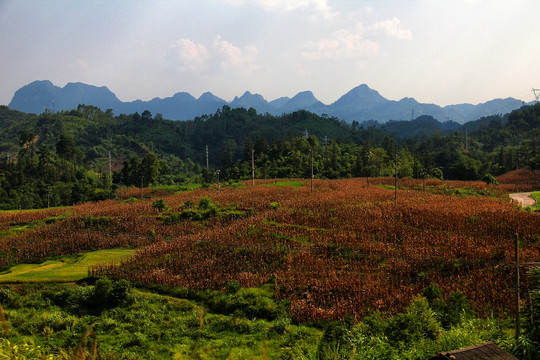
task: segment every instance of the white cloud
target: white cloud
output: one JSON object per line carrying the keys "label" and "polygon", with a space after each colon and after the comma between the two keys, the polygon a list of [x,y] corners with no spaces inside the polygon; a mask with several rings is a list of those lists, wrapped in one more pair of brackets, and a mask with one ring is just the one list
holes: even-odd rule
{"label": "white cloud", "polygon": [[354,32],[345,29],[341,29],[333,32],[332,36],[316,41],[310,41],[305,46],[306,50],[302,52],[303,57],[308,60],[331,59],[343,59],[373,56],[379,54],[379,44],[364,37],[361,30]]}
{"label": "white cloud", "polygon": [[318,12],[326,12],[330,10],[330,8],[328,4],[328,0],[255,0],[254,3],[266,11],[284,11],[288,12],[293,11],[300,9],[307,9]]}
{"label": "white cloud", "polygon": [[243,69],[246,72],[251,72],[255,67],[255,58],[258,51],[256,47],[250,46],[245,47],[243,50],[236,46],[225,40],[222,40],[220,36],[217,36],[214,42],[213,46],[216,51],[216,54],[221,64],[222,68],[238,67]]}
{"label": "white cloud", "polygon": [[240,6],[247,5],[256,6],[268,12],[290,12],[298,10],[306,10],[311,12],[324,14],[326,16],[331,16],[333,12],[329,4],[329,0],[221,0],[229,4]]}
{"label": "white cloud", "polygon": [[191,40],[183,38],[178,40],[171,48],[169,55],[169,60],[178,72],[190,72],[194,73],[213,72],[220,70],[238,70],[244,73],[248,73],[257,68],[255,62],[258,51],[256,47],[251,46],[247,46],[242,49],[223,39],[218,35],[211,45],[198,44]]}
{"label": "white cloud", "polygon": [[208,50],[204,45],[195,43],[191,40],[182,38],[177,41],[171,48],[172,52],[172,62],[177,65],[178,70],[185,71],[202,72],[206,68],[209,57]]}
{"label": "white cloud", "polygon": [[90,68],[89,63],[81,59],[77,59],[76,61],[79,69],[83,70],[84,71],[88,71]]}
{"label": "white cloud", "polygon": [[375,23],[370,29],[376,34],[380,34],[381,33],[391,37],[393,37],[404,40],[412,40],[413,36],[411,31],[406,29],[400,28],[400,21],[397,17],[392,18],[392,19],[380,22]]}

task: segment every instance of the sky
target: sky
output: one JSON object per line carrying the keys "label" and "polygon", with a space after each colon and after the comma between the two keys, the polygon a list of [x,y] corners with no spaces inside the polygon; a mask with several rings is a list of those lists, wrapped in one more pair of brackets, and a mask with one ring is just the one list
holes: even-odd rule
{"label": "sky", "polygon": [[465,103],[475,104],[498,98],[512,97],[529,102],[534,99],[532,88],[540,88],[540,33],[537,28],[540,0],[184,0],[94,0],[90,1],[58,0],[0,0],[0,104],[9,104],[16,90],[34,80],[49,80],[61,88],[70,81],[108,87],[121,101],[146,100],[169,97],[178,92],[188,92],[196,97],[208,91],[228,102],[247,91],[260,94],[268,101],[284,96],[292,97],[301,91],[310,90],[325,104],[330,104],[354,87],[364,83],[391,101],[411,96],[420,102],[442,105]]}

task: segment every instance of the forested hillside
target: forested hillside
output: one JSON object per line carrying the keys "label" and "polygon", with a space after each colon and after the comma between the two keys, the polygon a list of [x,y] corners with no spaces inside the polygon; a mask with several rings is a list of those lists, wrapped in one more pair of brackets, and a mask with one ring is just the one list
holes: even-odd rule
{"label": "forested hillside", "polygon": [[[0,202],[3,208],[26,208],[65,205],[112,196],[115,184],[143,186],[189,182],[215,181],[218,168],[222,180],[251,179],[252,154],[256,178],[278,178],[311,177],[311,155],[313,155],[313,175],[318,178],[340,178],[366,176],[393,176],[397,168],[399,177],[433,177],[463,180],[480,180],[487,174],[498,175],[520,167],[540,168],[540,104],[524,107],[507,115],[493,116],[460,126],[454,123],[441,123],[429,117],[423,116],[413,121],[396,121],[381,125],[373,122],[349,124],[334,117],[321,116],[302,110],[279,116],[257,113],[254,109],[232,108],[225,106],[214,114],[202,116],[189,121],[170,121],[149,112],[115,115],[110,110],[104,111],[96,107],[81,105],[70,111],[32,115],[0,107],[0,162],[1,180]],[[208,150],[209,169],[206,169],[206,146]]]}

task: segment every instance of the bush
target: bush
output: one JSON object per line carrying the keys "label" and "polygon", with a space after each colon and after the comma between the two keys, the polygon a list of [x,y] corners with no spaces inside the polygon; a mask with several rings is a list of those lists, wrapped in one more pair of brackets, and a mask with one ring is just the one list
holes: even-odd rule
{"label": "bush", "polygon": [[495,178],[494,176],[490,174],[487,174],[483,176],[482,181],[484,181],[487,185],[491,184],[495,185],[499,185],[499,183]]}
{"label": "bush", "polygon": [[444,300],[442,292],[436,283],[432,283],[423,290],[423,295],[427,300],[431,309],[434,311],[437,318],[445,329],[448,329],[452,326],[457,324],[465,317],[472,315],[472,310],[471,310],[467,299],[462,292],[452,292],[448,297],[447,301]]}
{"label": "bush", "polygon": [[435,312],[430,308],[428,300],[423,297],[413,299],[406,312],[397,314],[390,319],[385,332],[390,342],[400,343],[404,345],[409,345],[417,341],[424,339],[434,340],[438,338],[441,331],[441,326],[439,322],[436,318]]}
{"label": "bush", "polygon": [[165,203],[163,199],[161,199],[154,201],[152,204],[152,208],[157,211],[160,212],[161,212],[168,209],[168,207],[166,203]]}
{"label": "bush", "polygon": [[276,202],[271,202],[270,205],[273,210],[276,210],[280,208],[280,204]]}
{"label": "bush", "polygon": [[66,289],[59,292],[50,292],[44,293],[44,296],[50,298],[55,305],[62,307],[72,313],[81,315],[84,314],[100,314],[102,311],[119,306],[126,299],[131,288],[131,284],[127,280],[112,281],[106,278],[103,278],[96,281],[95,285],[91,286],[81,286],[71,289]]}
{"label": "bush", "polygon": [[431,172],[431,175],[435,178],[441,180],[443,180],[443,172],[438,168],[433,168]]}
{"label": "bush", "polygon": [[266,294],[260,289],[256,288],[238,289],[234,294],[226,293],[219,294],[208,300],[208,304],[211,310],[223,314],[231,314],[236,313],[251,318],[263,318],[269,320],[274,320],[284,313],[285,311],[277,302]]}

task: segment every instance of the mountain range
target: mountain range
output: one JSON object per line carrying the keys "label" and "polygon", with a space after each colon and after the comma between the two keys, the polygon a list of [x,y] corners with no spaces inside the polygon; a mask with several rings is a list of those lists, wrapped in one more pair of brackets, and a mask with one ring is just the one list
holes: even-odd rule
{"label": "mountain range", "polygon": [[451,120],[462,124],[488,115],[508,113],[522,106],[523,102],[514,98],[496,99],[475,105],[466,103],[441,107],[435,104],[420,103],[413,98],[404,98],[398,101],[386,99],[366,84],[359,85],[342,96],[332,104],[325,104],[318,100],[311,91],[303,91],[291,98],[281,97],[272,101],[267,101],[259,94],[253,94],[248,91],[228,102],[207,91],[197,99],[187,92],[178,92],[171,97],[154,99],[147,101],[138,100],[130,102],[122,102],[106,87],[99,87],[82,83],[68,83],[62,88],[47,80],[31,82],[17,90],[8,106],[12,109],[30,113],[40,114],[46,110],[57,111],[74,109],[80,104],[97,106],[103,110],[112,109],[115,114],[149,111],[153,114],[161,114],[164,118],[174,120],[188,120],[206,114],[212,114],[225,105],[232,107],[254,108],[260,113],[269,113],[273,115],[279,115],[302,109],[321,115],[325,114],[349,122],[374,120],[382,123],[392,120],[409,120],[422,115],[429,115],[440,121]]}

